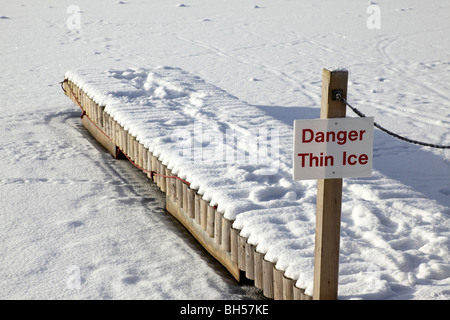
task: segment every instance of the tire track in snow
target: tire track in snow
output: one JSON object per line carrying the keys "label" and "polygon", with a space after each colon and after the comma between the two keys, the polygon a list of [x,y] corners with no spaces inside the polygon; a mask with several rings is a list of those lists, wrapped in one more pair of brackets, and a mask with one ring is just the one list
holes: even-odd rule
{"label": "tire track in snow", "polygon": [[[401,75],[406,75],[406,77],[402,76],[402,83],[407,82],[409,88],[413,85],[415,89],[408,89],[409,93],[402,94],[404,98],[414,98],[412,99],[420,103],[420,97],[423,93],[437,97],[445,104],[450,104],[450,101],[447,93],[442,92],[426,82],[416,79],[418,79],[416,70],[413,71],[409,68],[404,67],[403,64],[392,56],[390,48],[401,40],[397,37],[392,38],[383,39],[377,43],[377,50],[384,61],[387,61],[387,66],[386,70],[391,74],[396,76]],[[427,125],[450,124],[450,121],[445,121],[445,115],[439,114],[427,113],[426,117],[420,116],[416,116],[424,113],[412,108],[404,108],[397,111],[400,118],[405,118],[405,112],[408,113],[408,118],[413,118],[415,123],[423,123],[425,128]],[[386,111],[394,112],[393,108],[388,106],[380,106],[385,108]],[[417,97],[410,97],[412,90],[412,94],[417,93]]]}
{"label": "tire track in snow", "polygon": [[314,94],[314,92],[320,92],[316,87],[314,83],[310,84],[304,82],[291,76],[275,67],[271,67],[270,65],[266,64],[259,63],[233,55],[218,47],[206,44],[197,40],[193,40],[174,34],[173,36],[177,39],[186,42],[190,44],[207,50],[213,53],[218,57],[229,59],[239,63],[251,66],[256,67],[266,72],[274,75],[283,82],[287,83],[291,87],[301,87],[301,93],[311,102],[304,107],[311,106],[316,106],[316,101],[320,100],[320,94]]}

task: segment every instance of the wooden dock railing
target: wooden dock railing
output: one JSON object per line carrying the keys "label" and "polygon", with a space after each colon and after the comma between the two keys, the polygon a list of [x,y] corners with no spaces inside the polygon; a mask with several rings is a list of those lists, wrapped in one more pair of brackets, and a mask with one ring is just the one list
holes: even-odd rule
{"label": "wooden dock railing", "polygon": [[104,146],[115,158],[119,158],[123,155],[127,158],[138,168],[146,173],[150,182],[154,182],[166,195],[166,210],[172,214],[197,240],[203,247],[225,267],[238,282],[244,277],[254,281],[254,286],[262,290],[265,297],[277,300],[312,300],[311,296],[305,294],[304,290],[295,286],[296,279],[287,278],[284,272],[275,268],[275,263],[265,260],[263,254],[257,251],[255,246],[249,243],[247,238],[240,235],[240,230],[233,228],[233,221],[224,218],[223,214],[202,197],[197,190],[190,188],[189,182],[181,179],[172,174],[171,170],[138,141],[105,111],[105,106],[98,105],[82,90],[70,80],[66,79],[61,83],[65,93],[82,111],[82,123],[98,142]]}

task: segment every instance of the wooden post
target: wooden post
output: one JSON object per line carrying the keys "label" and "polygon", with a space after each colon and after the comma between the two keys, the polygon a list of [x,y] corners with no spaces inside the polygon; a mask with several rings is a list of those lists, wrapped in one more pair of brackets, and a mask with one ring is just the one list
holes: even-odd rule
{"label": "wooden post", "polygon": [[202,195],[196,192],[194,198],[195,196],[194,203],[194,218],[197,224],[200,225],[201,225],[201,215],[200,213],[201,209],[201,205]]}
{"label": "wooden post", "polygon": [[299,288],[295,286],[294,285],[293,292],[293,300],[311,300],[311,297],[307,295],[306,295],[304,290]]}
{"label": "wooden post", "polygon": [[255,250],[254,255],[254,286],[260,289],[263,289],[263,266],[262,266],[264,254],[259,252]]}
{"label": "wooden post", "polygon": [[208,235],[212,238],[214,237],[214,227],[215,211],[214,207],[213,207],[210,205],[208,205],[207,210],[207,219],[206,230]]}
{"label": "wooden post", "polygon": [[[341,209],[342,195],[342,179],[319,179],[318,184],[316,218],[314,272],[313,298],[316,300],[336,300],[338,291],[339,252],[340,240]],[[321,119],[346,117],[346,105],[338,100],[333,100],[333,90],[342,90],[342,97],[346,98],[347,90],[348,72],[344,70],[331,71],[324,68],[323,73],[322,88]]]}
{"label": "wooden post", "polygon": [[221,243],[223,251],[227,252],[231,252],[231,228],[233,221],[230,220],[225,218],[226,217],[222,217],[222,239]]}
{"label": "wooden post", "polygon": [[274,299],[274,284],[273,279],[274,269],[275,263],[269,261],[265,259],[263,259],[262,268],[263,266],[263,294],[268,298]]}
{"label": "wooden post", "polygon": [[145,168],[144,165],[144,148],[143,144],[137,141],[137,145],[138,145],[137,149],[138,165],[143,168]]}
{"label": "wooden post", "polygon": [[243,271],[247,270],[246,269],[246,263],[245,244],[247,243],[247,239],[244,237],[240,235],[238,237],[238,268]]}
{"label": "wooden post", "polygon": [[142,159],[142,168],[145,168],[143,169],[148,170],[148,150],[144,147],[146,146],[142,145],[141,155]]}
{"label": "wooden post", "polygon": [[133,138],[134,146],[134,153],[135,161],[134,161],[138,166],[142,167],[142,164],[139,159],[139,147],[140,145],[136,138],[136,137]]}
{"label": "wooden post", "polygon": [[183,183],[182,186],[183,189],[182,194],[182,203],[183,203],[182,207],[184,212],[187,213],[188,211],[188,190],[189,186],[185,183]]}
{"label": "wooden post", "polygon": [[112,140],[113,138],[110,131],[109,124],[109,115],[104,111],[104,107],[102,107],[102,116],[104,128],[104,131],[108,137]]}
{"label": "wooden post", "polygon": [[239,239],[239,230],[234,228],[231,228],[230,241],[230,249],[231,261],[235,263],[239,262],[238,261],[238,249],[239,243],[238,245]]}
{"label": "wooden post", "polygon": [[160,176],[160,188],[162,192],[166,192],[167,190],[167,182],[168,181],[165,181],[169,179],[165,178],[166,174],[166,168],[167,166],[162,163],[162,161],[161,160],[160,167],[160,174],[163,176]]}
{"label": "wooden post", "polygon": [[147,153],[147,164],[146,168],[148,171],[148,175],[147,173],[148,178],[152,178],[152,174],[151,173],[153,169],[152,166],[152,159],[153,155],[151,151],[148,150]]}
{"label": "wooden post", "polygon": [[255,246],[250,244],[246,241],[245,248],[245,262],[246,268],[245,266],[246,277],[251,280],[255,280],[254,271],[254,258]]}
{"label": "wooden post", "polygon": [[220,245],[222,241],[222,221],[223,213],[219,212],[216,208],[215,213],[214,231],[214,235],[216,243]]}
{"label": "wooden post", "polygon": [[288,278],[284,275],[283,276],[283,300],[293,300],[293,290],[295,283],[296,282],[292,279]]}
{"label": "wooden post", "polygon": [[274,268],[273,272],[274,300],[283,300],[283,279],[284,271]]}
{"label": "wooden post", "polygon": [[208,211],[209,203],[208,201],[201,198],[200,203],[200,219],[201,229],[204,231],[208,230],[207,229],[207,215]]}
{"label": "wooden post", "polygon": [[[178,179],[167,179],[168,183],[167,190],[167,196],[170,197],[173,202],[176,203],[176,180]],[[169,176],[173,175],[172,174],[172,170],[167,168],[166,170],[166,174]]]}
{"label": "wooden post", "polygon": [[187,186],[187,213],[189,218],[194,219],[195,217],[195,195],[196,191]]}
{"label": "wooden post", "polygon": [[183,187],[184,183],[179,179],[176,179],[176,202],[177,206],[181,209],[183,208]]}

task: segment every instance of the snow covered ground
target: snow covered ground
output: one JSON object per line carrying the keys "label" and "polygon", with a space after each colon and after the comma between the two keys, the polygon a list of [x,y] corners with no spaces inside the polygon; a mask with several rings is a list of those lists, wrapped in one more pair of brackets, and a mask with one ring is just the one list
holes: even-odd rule
{"label": "snow covered ground", "polygon": [[[341,66],[349,70],[349,102],[387,128],[412,139],[446,145],[450,145],[450,41],[448,37],[450,6],[446,1],[309,1],[263,0],[256,2],[232,0],[188,1],[183,7],[178,1],[23,1],[3,3],[0,10],[0,65],[1,123],[0,166],[1,232],[0,297],[4,299],[237,299],[248,297],[248,293],[214,268],[204,254],[164,212],[162,197],[130,163],[112,160],[82,128],[78,109],[63,94],[59,84],[67,70],[86,68],[121,70],[167,66],[184,70],[223,90],[289,129],[294,119],[315,118],[319,115],[322,67]],[[374,140],[374,172],[371,178],[344,179],[339,299],[450,299],[450,152],[407,144],[376,130]],[[311,290],[315,213],[316,181],[293,182],[285,179],[270,180],[270,175],[248,198],[268,209],[258,215],[252,210],[238,214],[236,222],[253,243],[290,276],[298,278],[298,286]],[[281,211],[270,207],[279,199],[292,201],[296,205]],[[367,11],[370,6],[380,9],[380,28],[371,29],[375,11]],[[248,172],[243,172],[244,182],[255,178]],[[295,186],[298,192],[285,192]]]}

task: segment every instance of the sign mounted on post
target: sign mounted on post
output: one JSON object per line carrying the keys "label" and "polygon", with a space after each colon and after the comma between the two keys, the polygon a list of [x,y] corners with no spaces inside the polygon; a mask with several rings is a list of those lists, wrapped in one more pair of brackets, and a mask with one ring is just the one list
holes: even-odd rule
{"label": "sign mounted on post", "polygon": [[365,117],[363,118],[340,118],[305,120],[294,120],[294,155],[293,159],[294,173],[294,180],[325,179],[329,179],[349,177],[366,177],[372,175],[373,131],[374,117]]}

